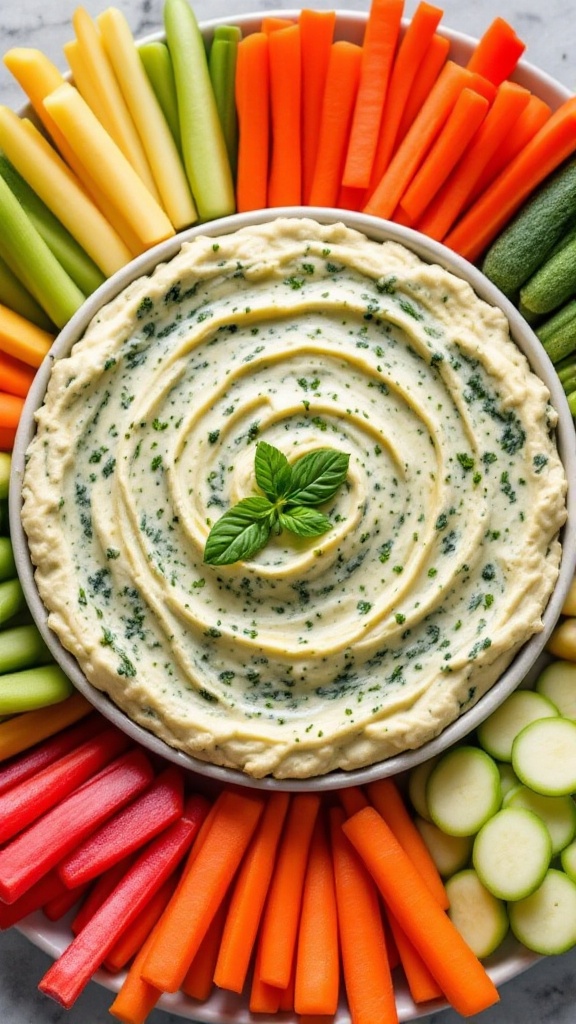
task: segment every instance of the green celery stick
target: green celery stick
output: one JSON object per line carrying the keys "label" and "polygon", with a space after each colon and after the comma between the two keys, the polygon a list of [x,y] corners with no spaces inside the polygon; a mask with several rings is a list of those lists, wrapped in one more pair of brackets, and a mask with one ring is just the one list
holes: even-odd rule
{"label": "green celery stick", "polygon": [[201,220],[209,220],[232,214],[235,210],[235,198],[233,180],[225,142],[210,78],[204,42],[194,13],[187,0],[165,0],[164,15],[167,42],[174,69],[182,142],[183,159],[192,192]]}
{"label": "green celery stick", "polygon": [[10,673],[52,662],[52,657],[36,625],[30,624],[0,630],[0,674]]}
{"label": "green celery stick", "polygon": [[178,148],[181,154],[181,138],[175,80],[171,57],[167,45],[159,40],[139,45],[138,51],[148,78],[157,98]]}
{"label": "green celery stick", "polygon": [[35,228],[78,288],[87,295],[96,290],[107,279],[89,256],[14,167],[4,154],[0,152],[0,173],[19,202]]}
{"label": "green celery stick", "polygon": [[24,287],[5,262],[0,257],[0,303],[17,313],[44,330],[53,331],[54,325],[41,307]]}
{"label": "green celery stick", "polygon": [[237,54],[237,41],[229,38],[215,35],[209,52],[209,64],[210,76],[225,140],[232,173],[235,175],[237,160],[238,134],[238,125],[235,94],[235,85]]}
{"label": "green celery stick", "polygon": [[61,702],[73,693],[72,685],[61,668],[54,664],[6,674],[0,677],[0,714],[5,715],[16,714]]}
{"label": "green celery stick", "polygon": [[214,28],[213,39],[220,39],[227,40],[238,43],[242,37],[242,32],[238,25],[221,25]]}
{"label": "green celery stick", "polygon": [[0,452],[0,499],[8,498],[11,467],[11,455],[7,452]]}
{"label": "green celery stick", "polygon": [[18,579],[14,578],[0,583],[0,625],[5,623],[23,609],[26,605],[22,588]]}
{"label": "green celery stick", "polygon": [[0,254],[12,271],[38,302],[57,327],[63,327],[85,300],[85,296],[69,277],[33,225],[4,179],[0,176],[0,222],[2,226],[0,237]]}
{"label": "green celery stick", "polygon": [[11,541],[9,537],[1,536],[0,539],[0,581],[11,580],[16,577],[16,568]]}
{"label": "green celery stick", "polygon": [[571,413],[573,417],[576,417],[576,389],[567,396],[568,404]]}

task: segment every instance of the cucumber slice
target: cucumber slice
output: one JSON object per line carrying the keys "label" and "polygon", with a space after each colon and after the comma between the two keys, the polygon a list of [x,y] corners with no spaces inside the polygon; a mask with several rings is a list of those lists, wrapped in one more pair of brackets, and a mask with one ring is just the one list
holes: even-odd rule
{"label": "cucumber slice", "polygon": [[509,918],[512,931],[517,939],[531,950],[542,955],[553,955],[565,952],[576,944],[576,883],[563,872],[555,869],[550,869],[546,874],[541,885],[532,894],[509,907]]}
{"label": "cucumber slice", "polygon": [[576,663],[563,660],[556,660],[548,665],[539,676],[536,682],[536,691],[551,701],[557,707],[560,714],[569,719],[576,720]]}
{"label": "cucumber slice", "polygon": [[512,807],[523,807],[534,812],[544,823],[549,831],[552,843],[552,851],[553,857],[561,852],[576,836],[576,805],[570,796],[545,796],[521,785],[512,792],[506,805]]}
{"label": "cucumber slice", "polygon": [[498,760],[510,762],[512,754],[512,744],[517,734],[530,722],[542,718],[555,716],[559,713],[553,703],[544,696],[531,690],[517,690],[510,694],[504,701],[477,729],[477,738],[482,748]]}
{"label": "cucumber slice", "polygon": [[572,880],[576,882],[576,838],[561,851],[560,858],[560,862],[563,870]]}
{"label": "cucumber slice", "polygon": [[508,917],[505,903],[496,897],[484,886],[475,870],[469,868],[453,875],[446,883],[446,890],[449,900],[448,915],[468,945],[479,959],[487,958],[498,948],[508,932]]}
{"label": "cucumber slice", "polygon": [[501,810],[484,825],[475,838],[472,855],[472,863],[483,883],[494,896],[511,902],[526,897],[540,885],[549,867],[552,854],[552,842],[548,831],[542,820],[534,813],[524,808],[507,807]]}
{"label": "cucumber slice", "polygon": [[576,790],[576,723],[560,716],[553,718],[544,718],[527,725],[518,735],[514,741],[512,749],[512,765],[520,780],[530,788],[545,795],[559,795],[570,794]]}
{"label": "cucumber slice", "polygon": [[430,774],[437,763],[440,755],[421,762],[421,763],[410,770],[407,783],[408,795],[414,809],[419,816],[425,820],[430,821],[430,817],[427,804],[426,795],[426,788]]}
{"label": "cucumber slice", "polygon": [[452,749],[441,757],[430,775],[426,789],[426,798],[431,819],[442,831],[455,836],[469,836],[475,834],[482,826],[501,806],[502,797],[500,776],[496,763],[486,752],[476,747],[463,745]]}
{"label": "cucumber slice", "polygon": [[441,830],[435,823],[417,816],[413,819],[442,878],[447,878],[464,868],[468,863],[472,852],[473,836],[459,836],[449,835]]}
{"label": "cucumber slice", "polygon": [[520,783],[510,763],[506,762],[498,762],[498,768],[500,775],[503,803],[507,800],[509,794],[520,785]]}

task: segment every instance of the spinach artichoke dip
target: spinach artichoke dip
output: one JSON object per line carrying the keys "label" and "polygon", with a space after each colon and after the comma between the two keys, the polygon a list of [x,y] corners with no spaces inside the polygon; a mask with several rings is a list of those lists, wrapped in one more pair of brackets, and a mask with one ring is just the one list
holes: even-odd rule
{"label": "spinach artichoke dip", "polygon": [[[394,242],[378,243],[343,225],[282,217],[260,226],[186,242],[177,256],[131,284],[97,314],[69,356],[55,362],[28,456],[24,485],[23,521],[50,625],[93,685],[103,691],[132,719],[183,752],[258,777],[303,778],[365,766],[429,741],[488,690],[523,643],[542,627],[541,616],[557,576],[560,558],[559,530],[565,519],[565,474],[552,437],[556,419],[547,391],[512,340],[504,314],[478,298],[467,283]],[[310,539],[276,531],[252,558],[221,567],[204,562],[204,546],[212,525],[235,503],[257,492],[254,474],[255,449],[260,439],[280,450],[291,461],[325,447],[350,455],[346,480],[321,510],[331,520],[328,532]]]}

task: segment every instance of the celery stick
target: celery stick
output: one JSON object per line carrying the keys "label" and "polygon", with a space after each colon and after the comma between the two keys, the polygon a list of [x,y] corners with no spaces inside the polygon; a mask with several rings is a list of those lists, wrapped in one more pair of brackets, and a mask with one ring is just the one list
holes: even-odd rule
{"label": "celery stick", "polygon": [[23,609],[26,605],[22,588],[18,579],[14,578],[0,583],[0,625],[5,623]]}
{"label": "celery stick", "polygon": [[232,173],[235,174],[237,159],[238,133],[238,126],[235,93],[235,83],[237,56],[237,41],[228,38],[215,35],[210,49],[209,60],[210,75],[226,145]]}
{"label": "celery stick", "polygon": [[65,272],[35,228],[4,180],[0,176],[0,220],[2,231],[0,238],[0,255],[37,301],[57,327],[62,328],[82,304],[85,296]]}
{"label": "celery stick", "polygon": [[52,657],[36,625],[30,624],[0,630],[0,674],[18,671],[52,662]]}
{"label": "celery stick", "polygon": [[11,580],[16,577],[16,567],[13,553],[13,549],[10,537],[0,536],[0,581]]}
{"label": "celery stick", "polygon": [[168,48],[165,43],[158,40],[138,46],[138,52],[146,73],[160,105],[180,153],[181,153],[181,139],[176,90],[172,62]]}
{"label": "celery stick", "polygon": [[572,392],[567,396],[568,405],[571,413],[573,417],[576,417],[576,390]]}
{"label": "celery stick", "polygon": [[106,280],[105,276],[84,250],[14,167],[3,153],[0,153],[0,173],[30,219],[33,225],[44,240],[56,258],[77,286],[87,295],[92,293]]}
{"label": "celery stick", "polygon": [[61,668],[56,665],[46,665],[7,674],[0,676],[0,714],[5,715],[21,713],[61,702],[71,695],[73,691],[72,685]]}
{"label": "celery stick", "polygon": [[242,31],[237,25],[219,25],[214,30],[213,39],[219,39],[226,40],[238,43],[242,37]]}
{"label": "celery stick", "polygon": [[9,482],[11,470],[11,455],[6,452],[0,452],[0,499],[7,498],[9,490]]}
{"label": "celery stick", "polygon": [[231,214],[236,210],[233,180],[225,142],[210,78],[204,42],[193,11],[186,0],[165,0],[164,17],[167,41],[173,64],[177,95],[184,163],[201,220],[210,220]]}
{"label": "celery stick", "polygon": [[52,331],[54,326],[44,311],[6,264],[4,260],[0,259],[0,303],[45,330]]}

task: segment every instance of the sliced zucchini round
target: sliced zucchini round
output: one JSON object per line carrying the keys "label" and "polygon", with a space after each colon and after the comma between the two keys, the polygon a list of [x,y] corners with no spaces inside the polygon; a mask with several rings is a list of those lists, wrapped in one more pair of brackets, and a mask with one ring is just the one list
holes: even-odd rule
{"label": "sliced zucchini round", "polygon": [[477,729],[478,743],[490,754],[498,760],[506,762],[511,762],[512,744],[517,734],[529,723],[540,718],[558,716],[558,710],[549,699],[536,691],[519,689],[513,692],[503,702]]}
{"label": "sliced zucchini round", "polygon": [[525,808],[506,807],[500,811],[485,824],[475,838],[472,855],[472,862],[482,882],[492,894],[503,900],[512,901],[524,898],[540,885],[549,867],[552,854],[552,842],[547,828],[538,816]]}
{"label": "sliced zucchini round", "polygon": [[528,725],[517,735],[512,747],[512,765],[519,779],[530,788],[545,795],[564,795],[576,791],[576,722],[559,716],[552,718],[543,718]]}
{"label": "sliced zucchini round", "polygon": [[448,914],[457,929],[478,958],[482,959],[491,955],[499,946],[508,932],[508,917],[505,903],[496,897],[484,886],[475,870],[470,868],[458,872],[446,881],[446,890],[449,900]]}
{"label": "sliced zucchini round", "polygon": [[464,745],[450,750],[441,757],[430,775],[426,789],[426,800],[431,819],[442,831],[455,836],[469,836],[475,834],[490,817],[499,809],[502,799],[500,776],[496,763],[487,753],[478,747]]}
{"label": "sliced zucchini round", "polygon": [[517,939],[531,950],[542,955],[553,955],[565,952],[576,944],[576,883],[562,871],[551,868],[546,874],[541,884],[531,895],[509,906],[508,910],[511,929]]}

